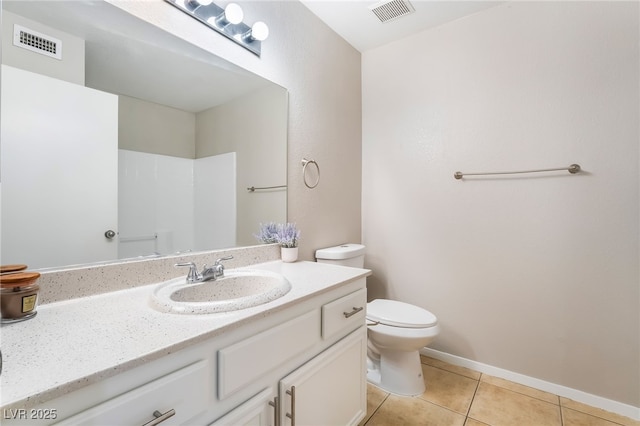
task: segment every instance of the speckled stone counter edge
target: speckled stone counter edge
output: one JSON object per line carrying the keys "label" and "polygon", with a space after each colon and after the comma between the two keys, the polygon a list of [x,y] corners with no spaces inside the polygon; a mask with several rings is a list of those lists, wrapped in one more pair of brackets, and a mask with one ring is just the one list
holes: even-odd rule
{"label": "speckled stone counter edge", "polygon": [[188,270],[184,268],[175,268],[175,263],[194,262],[200,270],[205,264],[213,265],[217,259],[231,255],[235,258],[224,263],[227,268],[236,268],[280,259],[280,247],[276,244],[271,244],[193,253],[142,260],[126,260],[114,263],[76,266],[53,270],[42,270],[38,282],[40,286],[39,305],[132,288],[138,286],[161,282],[187,274]]}

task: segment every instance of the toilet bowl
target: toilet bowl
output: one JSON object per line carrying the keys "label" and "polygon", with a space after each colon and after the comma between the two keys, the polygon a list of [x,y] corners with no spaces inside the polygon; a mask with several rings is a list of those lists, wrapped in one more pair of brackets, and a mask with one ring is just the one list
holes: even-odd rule
{"label": "toilet bowl", "polygon": [[[407,303],[385,299],[375,299],[367,304],[368,347],[367,352],[367,381],[393,394],[416,396],[425,392],[425,386],[420,359],[419,350],[434,340],[440,330],[436,317],[429,311]],[[357,244],[343,244],[343,245],[317,250],[316,256],[317,262],[360,268],[364,267],[364,246]]]}
{"label": "toilet bowl", "polygon": [[375,299],[367,304],[368,347],[367,354],[367,381],[391,393],[402,395],[414,396],[424,394],[425,386],[420,359],[419,350],[433,341],[440,331],[436,316],[424,309],[407,303],[384,299]]}

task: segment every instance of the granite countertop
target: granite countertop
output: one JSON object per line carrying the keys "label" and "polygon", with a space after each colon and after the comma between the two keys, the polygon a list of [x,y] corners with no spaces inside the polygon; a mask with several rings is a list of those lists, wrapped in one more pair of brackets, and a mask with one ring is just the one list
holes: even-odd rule
{"label": "granite countertop", "polygon": [[27,321],[5,325],[1,327],[3,367],[0,377],[0,407],[5,408],[29,408],[63,395],[210,338],[328,290],[369,275],[369,270],[343,267],[313,262],[284,263],[279,260],[242,268],[266,270],[283,274],[292,284],[291,292],[282,297],[266,304],[233,312],[201,315],[182,315],[162,313],[153,309],[149,303],[149,297],[156,284],[42,305],[38,308],[36,317]]}

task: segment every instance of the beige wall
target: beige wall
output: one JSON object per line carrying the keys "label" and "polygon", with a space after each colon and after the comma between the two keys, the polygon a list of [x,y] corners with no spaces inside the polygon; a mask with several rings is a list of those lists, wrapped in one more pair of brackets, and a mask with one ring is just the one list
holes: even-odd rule
{"label": "beige wall", "polygon": [[196,114],[162,105],[157,104],[126,96],[120,95],[118,108],[119,129],[118,140],[120,149],[151,153],[191,159],[195,159],[196,127]]}
{"label": "beige wall", "polygon": [[254,235],[258,233],[259,223],[286,221],[286,189],[250,192],[246,189],[250,187],[286,185],[287,175],[287,101],[287,91],[275,85],[271,85],[216,107],[199,113],[196,117],[196,158],[232,152],[236,152],[236,202],[237,206],[236,241],[239,246],[254,245],[258,243]]}
{"label": "beige wall", "polygon": [[[3,10],[2,15],[2,63],[8,65],[81,85],[85,83],[85,49],[84,40],[25,18]],[[29,29],[58,39],[62,42],[62,60],[53,58],[13,45],[13,36],[14,24],[19,24]]]}
{"label": "beige wall", "polygon": [[[363,241],[367,248],[367,265],[375,272],[369,283],[370,297],[387,296],[419,305],[437,314],[443,331],[432,347],[441,351],[634,406],[640,406],[639,182],[639,58],[638,53],[639,15],[638,2],[511,2],[364,53],[363,56]],[[578,162],[586,172],[574,176],[566,173],[502,178],[454,180],[454,172],[515,170],[566,166]],[[400,74],[390,79],[389,64],[393,64]]]}
{"label": "beige wall", "polygon": [[[265,21],[270,27],[269,39],[264,42],[261,58],[217,35],[185,14],[160,0],[138,2],[109,0],[123,9],[175,34],[288,89],[289,93],[288,162],[288,219],[297,223],[302,231],[300,257],[311,261],[315,249],[346,242],[359,242],[361,237],[361,98],[360,53],[343,40],[318,19],[301,3],[288,1],[242,2],[246,22]],[[312,191],[303,184],[301,161],[303,157],[316,160],[321,168],[321,183]]]}

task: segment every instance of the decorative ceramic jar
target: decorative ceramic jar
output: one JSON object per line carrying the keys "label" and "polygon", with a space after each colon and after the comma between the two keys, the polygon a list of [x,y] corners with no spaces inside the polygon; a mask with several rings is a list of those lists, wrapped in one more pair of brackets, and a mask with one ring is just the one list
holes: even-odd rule
{"label": "decorative ceramic jar", "polygon": [[298,247],[281,247],[281,258],[283,262],[289,263],[294,262],[297,260],[298,256]]}

